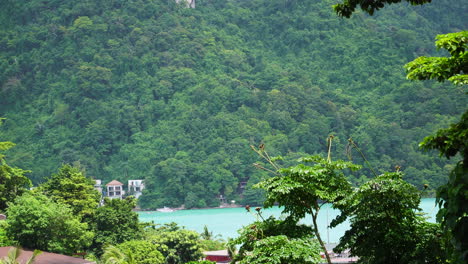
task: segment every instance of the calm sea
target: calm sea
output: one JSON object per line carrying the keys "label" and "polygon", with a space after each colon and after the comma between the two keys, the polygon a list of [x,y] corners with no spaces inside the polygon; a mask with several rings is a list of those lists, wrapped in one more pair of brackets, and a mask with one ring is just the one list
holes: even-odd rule
{"label": "calm sea", "polygon": [[[205,224],[214,235],[221,235],[223,239],[238,237],[237,230],[244,226],[249,224],[256,220],[256,216],[248,212],[243,208],[220,208],[218,209],[207,209],[183,210],[167,213],[158,212],[152,211],[138,212],[140,221],[148,222],[153,221],[157,224],[174,222],[190,230],[194,230],[198,232],[202,232]],[[346,222],[332,229],[326,229],[329,223],[339,212],[333,209],[328,205],[324,205],[321,210],[318,219],[319,228],[322,238],[329,243],[337,243],[339,239],[349,227],[349,223]],[[426,198],[421,201],[420,206],[426,214],[430,222],[435,222],[435,216],[438,210],[435,206],[435,198]],[[264,219],[272,215],[279,217],[281,216],[281,209],[276,207],[263,210]],[[310,215],[303,223],[311,224]]]}

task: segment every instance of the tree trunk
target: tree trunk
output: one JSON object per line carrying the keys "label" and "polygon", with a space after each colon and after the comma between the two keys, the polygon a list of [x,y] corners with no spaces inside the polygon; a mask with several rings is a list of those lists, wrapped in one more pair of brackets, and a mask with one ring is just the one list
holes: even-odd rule
{"label": "tree trunk", "polygon": [[316,220],[318,214],[318,210],[315,215],[311,209],[311,213],[314,227],[314,232],[321,246],[324,251],[328,264],[332,264],[331,260],[324,243],[323,242],[318,231],[318,228]]}

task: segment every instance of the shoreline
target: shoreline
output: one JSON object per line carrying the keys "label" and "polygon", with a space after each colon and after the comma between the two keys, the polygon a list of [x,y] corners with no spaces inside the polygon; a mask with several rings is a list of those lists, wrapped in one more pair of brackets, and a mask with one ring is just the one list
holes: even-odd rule
{"label": "shoreline", "polygon": [[183,210],[195,210],[212,209],[216,209],[233,208],[237,208],[246,207],[243,205],[221,205],[217,207],[205,207],[197,208],[199,207],[191,208],[179,207],[171,208],[173,207],[168,207],[153,209],[147,209],[135,208],[134,211],[141,212],[162,212],[157,210],[161,209],[165,209],[172,210],[172,212]]}

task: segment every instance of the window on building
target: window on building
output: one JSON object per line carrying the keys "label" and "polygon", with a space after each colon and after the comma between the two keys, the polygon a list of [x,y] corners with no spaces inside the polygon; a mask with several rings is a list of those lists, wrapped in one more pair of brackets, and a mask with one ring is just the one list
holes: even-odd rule
{"label": "window on building", "polygon": [[121,187],[120,186],[116,186],[115,189],[117,191],[119,191]]}
{"label": "window on building", "polygon": [[109,196],[114,196],[114,192],[109,192]]}
{"label": "window on building", "polygon": [[120,190],[119,192],[118,190],[115,194],[116,196],[120,196],[121,194]]}
{"label": "window on building", "polygon": [[109,186],[108,189],[109,191],[113,191],[114,189],[114,187],[113,186]]}

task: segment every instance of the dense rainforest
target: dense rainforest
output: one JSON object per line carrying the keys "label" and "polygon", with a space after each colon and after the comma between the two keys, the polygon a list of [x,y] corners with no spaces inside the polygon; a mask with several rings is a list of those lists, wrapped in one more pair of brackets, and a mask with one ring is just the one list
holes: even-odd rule
{"label": "dense rainforest", "polygon": [[[389,171],[399,165],[405,174],[405,180],[417,186],[429,185],[431,190],[444,183],[453,165],[433,152],[422,152],[418,146],[423,137],[456,121],[468,103],[462,87],[455,88],[448,83],[414,82],[405,79],[404,64],[422,55],[440,55],[433,45],[435,35],[467,29],[468,6],[453,0],[441,0],[425,6],[398,5],[390,6],[372,17],[360,12],[345,20],[336,16],[331,6],[336,1],[274,0],[228,1],[198,0],[194,9],[173,1],[151,0],[86,0],[82,1],[46,0],[4,0],[0,12],[0,117],[6,118],[0,129],[0,141],[13,141],[17,145],[6,153],[9,164],[32,171],[29,175],[34,184],[41,183],[65,163],[80,167],[90,177],[107,182],[113,180],[145,179],[147,188],[139,203],[145,208],[168,206],[204,207],[219,205],[219,194],[230,200],[259,201],[261,194],[248,188],[267,174],[251,166],[258,158],[248,145],[264,144],[271,155],[283,155],[288,160],[304,154],[326,153],[328,135],[334,135],[333,152],[336,158],[347,159],[347,139],[352,137],[378,172]],[[352,182],[360,184],[373,174],[367,167],[358,173],[347,175]],[[354,155],[354,163],[363,164],[363,159]],[[247,188],[241,196],[244,182]]]}

